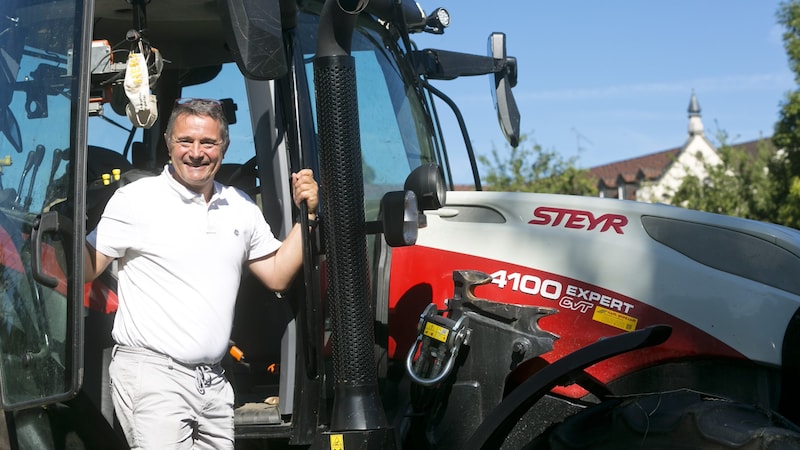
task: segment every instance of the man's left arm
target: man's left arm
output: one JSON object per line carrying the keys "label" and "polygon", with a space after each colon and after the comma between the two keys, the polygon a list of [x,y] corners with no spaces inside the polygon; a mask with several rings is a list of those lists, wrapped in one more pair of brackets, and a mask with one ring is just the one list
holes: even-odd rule
{"label": "man's left arm", "polygon": [[[248,262],[248,266],[252,273],[262,281],[269,289],[280,292],[289,288],[292,281],[303,264],[303,234],[299,223],[294,225],[282,243],[278,250],[269,255]],[[292,175],[293,185],[293,201],[298,207],[304,202],[306,203],[310,221],[316,220],[316,212],[318,204],[318,186],[310,169],[304,169]]]}

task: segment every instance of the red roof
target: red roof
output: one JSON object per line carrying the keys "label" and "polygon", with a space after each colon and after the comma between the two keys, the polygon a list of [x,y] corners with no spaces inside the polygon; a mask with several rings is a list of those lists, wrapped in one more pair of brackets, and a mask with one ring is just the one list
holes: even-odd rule
{"label": "red roof", "polygon": [[[616,188],[620,180],[627,184],[633,183],[637,181],[644,181],[660,179],[684,147],[678,147],[672,149],[594,167],[588,170],[590,175],[602,182],[605,188]],[[752,156],[756,155],[759,142],[765,141],[771,148],[772,144],[769,138],[731,145],[743,149]]]}
{"label": "red roof", "polygon": [[602,181],[606,187],[616,187],[620,178],[626,183],[633,183],[638,179],[651,180],[659,178],[665,171],[671,162],[676,158],[682,147],[672,149],[608,164],[591,168],[589,170],[590,175]]}

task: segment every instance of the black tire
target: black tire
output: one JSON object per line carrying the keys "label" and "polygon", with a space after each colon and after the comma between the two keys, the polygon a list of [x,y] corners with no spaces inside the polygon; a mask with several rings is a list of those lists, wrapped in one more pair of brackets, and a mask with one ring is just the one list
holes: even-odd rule
{"label": "black tire", "polygon": [[550,428],[525,448],[530,450],[557,449],[704,449],[800,449],[800,428],[775,412],[751,405],[731,401],[689,390],[682,390],[641,396],[610,399],[566,419],[561,423]]}

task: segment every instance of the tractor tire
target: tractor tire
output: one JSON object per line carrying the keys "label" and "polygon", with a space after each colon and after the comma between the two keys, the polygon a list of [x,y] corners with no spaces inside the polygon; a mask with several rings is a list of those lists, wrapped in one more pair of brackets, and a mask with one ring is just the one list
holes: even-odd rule
{"label": "tractor tire", "polygon": [[662,393],[610,399],[578,413],[551,427],[527,446],[527,450],[562,449],[738,449],[800,449],[800,428],[777,413],[752,405],[732,401],[690,390],[682,390]]}

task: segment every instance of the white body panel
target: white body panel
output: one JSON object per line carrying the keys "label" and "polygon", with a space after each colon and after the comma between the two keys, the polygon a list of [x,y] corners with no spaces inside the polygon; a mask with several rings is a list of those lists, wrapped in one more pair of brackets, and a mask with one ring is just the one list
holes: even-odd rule
{"label": "white body panel", "polygon": [[[800,232],[779,226],[661,205],[586,197],[514,193],[474,192],[448,192],[447,205],[438,211],[428,212],[428,226],[420,230],[418,245],[471,255],[527,267],[568,277],[613,291],[643,302],[678,318],[717,338],[750,359],[768,364],[780,365],[783,340],[787,323],[800,306],[800,295],[702,264],[655,240],[648,234],[642,222],[642,216],[662,217],[745,233],[786,249],[787,257],[796,261],[794,267],[800,267]],[[501,214],[507,222],[498,224],[478,219],[464,221],[459,207],[487,207]],[[533,215],[538,206],[590,212],[573,214],[570,227],[566,227],[569,217],[564,215],[558,223],[554,213]],[[606,214],[627,217],[627,225],[602,230],[603,222],[596,219]],[[782,277],[800,277],[800,273],[790,273],[790,266]],[[549,219],[549,224],[528,224],[533,219],[543,222]]]}

